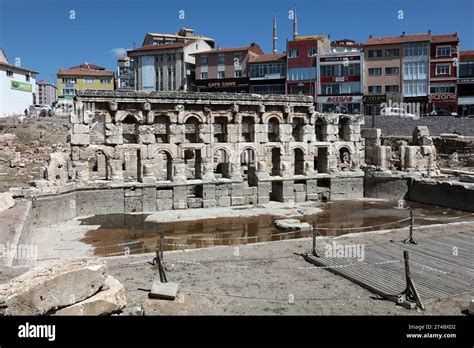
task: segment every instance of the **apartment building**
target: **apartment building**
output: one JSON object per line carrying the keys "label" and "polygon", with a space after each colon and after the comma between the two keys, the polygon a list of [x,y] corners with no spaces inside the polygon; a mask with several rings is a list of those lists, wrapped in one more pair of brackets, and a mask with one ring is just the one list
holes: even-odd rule
{"label": "apartment building", "polygon": [[285,94],[286,68],[286,53],[274,54],[263,54],[253,57],[249,60],[249,73],[250,93],[261,94]]}
{"label": "apartment building", "polygon": [[57,75],[57,89],[58,99],[72,99],[75,95],[77,90],[81,89],[82,90],[90,89],[99,90],[114,90],[114,72],[97,65],[86,63],[66,69],[59,69]]}
{"label": "apartment building", "polygon": [[316,99],[317,91],[317,55],[320,54],[330,53],[331,49],[329,38],[325,35],[315,36],[295,36],[292,41],[287,41],[287,71],[286,94],[301,94],[311,96]]}
{"label": "apartment building", "polygon": [[331,52],[318,55],[317,59],[318,91],[318,95],[316,99],[318,110],[322,112],[336,112],[354,114],[362,113],[363,89],[363,60],[362,45],[352,40],[345,39],[331,42]]}
{"label": "apartment building", "polygon": [[474,50],[467,50],[463,51],[460,51],[459,64],[459,77],[457,81],[458,95],[458,114],[463,116],[474,115]]}
{"label": "apartment building", "polygon": [[250,87],[248,74],[249,64],[250,60],[264,53],[258,44],[252,42],[249,46],[229,48],[222,48],[196,53],[194,55],[196,59],[196,90],[202,92],[217,92],[240,93],[249,93]]}
{"label": "apartment building", "polygon": [[42,80],[37,83],[38,94],[38,98],[36,102],[37,104],[48,105],[53,105],[57,100],[57,87],[53,84],[47,82],[43,80]]}
{"label": "apartment building", "polygon": [[436,35],[431,36],[430,55],[430,70],[429,93],[429,113],[434,114],[447,114],[456,113],[458,108],[458,98],[456,85],[458,74],[458,55],[459,39],[457,33],[452,34]]}
{"label": "apartment building", "polygon": [[36,85],[35,79],[37,72],[33,70],[22,67],[18,65],[10,64],[3,50],[0,48],[0,118],[15,115],[23,115],[25,110],[29,108],[34,102],[35,93],[34,88]]}
{"label": "apartment building", "polygon": [[370,36],[368,40],[364,43],[364,79],[365,81],[364,94],[365,114],[379,114],[382,107],[383,103],[400,103],[402,100],[402,73],[402,62],[401,55],[403,51],[402,40],[398,37],[380,37],[378,38]]}

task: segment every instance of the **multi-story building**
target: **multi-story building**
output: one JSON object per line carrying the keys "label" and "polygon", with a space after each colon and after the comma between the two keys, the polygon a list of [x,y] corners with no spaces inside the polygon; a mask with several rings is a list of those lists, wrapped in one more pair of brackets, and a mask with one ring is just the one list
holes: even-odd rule
{"label": "multi-story building", "polygon": [[130,65],[133,66],[135,75],[134,85],[136,90],[155,91],[165,91],[176,90],[187,91],[194,90],[195,68],[195,58],[193,54],[196,53],[210,50],[214,45],[214,40],[208,38],[195,35],[193,29],[181,29],[178,34],[156,34],[150,33],[146,34],[142,47],[128,51],[127,54],[130,59]]}
{"label": "multi-story building", "polygon": [[331,42],[331,53],[321,54],[317,57],[318,92],[317,101],[318,110],[324,112],[335,112],[357,114],[362,112],[363,78],[363,59],[362,46],[351,40],[344,40]]}
{"label": "multi-story building", "polygon": [[155,33],[147,33],[144,38],[142,46],[167,44],[185,42],[192,40],[199,39],[205,41],[209,46],[213,48],[215,44],[215,40],[211,38],[204,36],[195,34],[193,29],[187,28],[181,28],[177,34]]}
{"label": "multi-story building", "polygon": [[384,103],[392,104],[401,102],[402,80],[401,76],[402,64],[401,55],[403,51],[402,37],[375,37],[369,36],[369,38],[364,44],[364,82],[365,80],[364,94],[365,114],[379,114]]}
{"label": "multi-story building", "polygon": [[463,116],[474,115],[474,50],[468,50],[464,51],[460,51],[459,64],[459,77],[457,82],[458,94],[458,114]]}
{"label": "multi-story building", "polygon": [[37,104],[48,105],[52,105],[56,103],[57,99],[57,87],[53,84],[47,82],[43,80],[42,80],[37,83],[38,93],[38,98],[36,102]]}
{"label": "multi-story building", "polygon": [[122,90],[135,90],[135,73],[133,65],[133,62],[131,58],[127,56],[123,56],[118,58],[117,63],[117,84],[116,88]]}
{"label": "multi-story building", "polygon": [[429,62],[430,57],[429,52],[431,32],[427,34],[411,35],[402,35],[401,39],[403,46],[402,71],[403,81],[402,102],[406,104],[405,109],[410,112],[420,114],[427,114],[428,98]]}
{"label": "multi-story building", "polygon": [[34,102],[34,90],[36,72],[30,69],[24,68],[18,65],[14,65],[9,63],[3,50],[0,48],[0,117],[5,117],[13,115],[24,114],[25,110],[29,108]]}
{"label": "multi-story building", "polygon": [[457,77],[458,53],[459,39],[457,33],[452,34],[438,35],[432,35],[431,39],[430,56],[430,71],[429,94],[429,110],[430,114],[437,114],[456,113],[458,108],[456,87]]}
{"label": "multi-story building", "polygon": [[317,55],[327,53],[331,51],[329,38],[324,35],[316,36],[300,36],[294,35],[293,40],[287,42],[287,71],[286,94],[302,94],[312,96],[316,99],[317,89]]}
{"label": "multi-story building", "polygon": [[87,63],[67,69],[59,69],[57,75],[57,83],[58,99],[71,99],[75,96],[76,90],[82,89],[83,90],[87,89],[104,90],[114,90],[114,72],[107,70],[103,67]]}
{"label": "multi-story building", "polygon": [[249,93],[248,64],[250,60],[264,53],[258,44],[253,43],[248,46],[243,47],[225,48],[220,48],[194,54],[196,58],[196,87],[197,91],[206,92]]}
{"label": "multi-story building", "polygon": [[263,94],[285,94],[286,68],[286,53],[276,54],[263,54],[253,57],[249,61],[249,71],[250,93]]}

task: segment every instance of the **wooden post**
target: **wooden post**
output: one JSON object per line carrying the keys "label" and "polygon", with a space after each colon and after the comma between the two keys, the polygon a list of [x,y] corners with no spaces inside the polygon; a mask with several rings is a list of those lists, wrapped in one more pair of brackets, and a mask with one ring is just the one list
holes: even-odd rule
{"label": "wooden post", "polygon": [[409,285],[410,281],[409,280],[411,276],[409,262],[409,253],[406,249],[404,252],[404,255],[405,268],[406,284],[406,289],[408,289],[404,291],[406,291],[409,289]]}
{"label": "wooden post", "polygon": [[412,244],[417,245],[417,242],[414,240],[413,235],[413,231],[415,220],[414,216],[413,211],[414,210],[410,209],[410,222],[409,231],[409,235],[404,241],[403,239],[403,243],[409,242]]}
{"label": "wooden post", "polygon": [[164,237],[164,233],[161,229],[160,234],[160,257],[162,261],[163,259],[163,251]]}

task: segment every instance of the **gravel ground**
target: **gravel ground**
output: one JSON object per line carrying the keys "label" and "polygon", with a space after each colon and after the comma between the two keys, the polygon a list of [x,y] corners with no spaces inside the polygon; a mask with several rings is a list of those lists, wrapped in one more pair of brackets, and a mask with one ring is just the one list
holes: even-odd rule
{"label": "gravel ground", "polygon": [[[178,298],[174,301],[148,299],[146,290],[151,288],[151,284],[158,275],[158,271],[148,263],[155,256],[151,254],[106,259],[109,272],[125,285],[127,293],[128,305],[123,314],[129,314],[135,306],[143,306],[147,315],[349,315],[462,315],[470,301],[474,296],[474,292],[425,303],[426,311],[408,310],[387,301],[341,277],[307,263],[298,253],[308,252],[311,247],[311,238],[299,239],[238,246],[226,246],[178,252],[166,252],[164,258],[168,273],[168,281],[179,283]],[[339,243],[361,243],[367,245],[405,239],[407,235],[407,229],[338,236]],[[416,237],[420,239],[443,234],[443,235],[472,230],[474,223],[464,222],[416,228]],[[317,243],[323,243],[325,239],[321,238]]]}

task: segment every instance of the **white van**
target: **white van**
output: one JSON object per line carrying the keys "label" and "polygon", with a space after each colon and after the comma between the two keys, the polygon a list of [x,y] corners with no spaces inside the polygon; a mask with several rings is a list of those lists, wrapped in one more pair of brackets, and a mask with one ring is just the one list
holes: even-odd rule
{"label": "white van", "polygon": [[417,120],[421,117],[418,115],[406,112],[403,108],[397,108],[389,107],[381,110],[381,115],[384,116],[396,116],[406,118],[410,118],[416,120]]}

